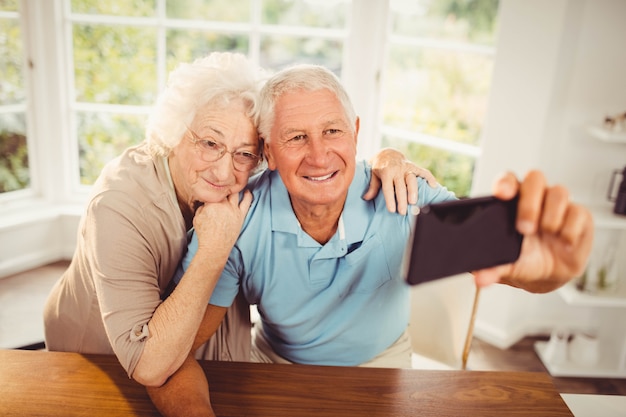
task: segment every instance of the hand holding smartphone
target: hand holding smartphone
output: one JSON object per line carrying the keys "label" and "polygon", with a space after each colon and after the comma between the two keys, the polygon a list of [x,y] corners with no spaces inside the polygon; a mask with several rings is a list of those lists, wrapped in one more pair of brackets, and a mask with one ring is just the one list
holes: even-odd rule
{"label": "hand holding smartphone", "polygon": [[515,228],[518,198],[506,201],[491,196],[486,197],[469,198],[429,205],[422,208],[416,219],[411,241],[408,247],[405,261],[406,269],[406,280],[411,286],[465,272],[469,272],[516,261],[520,254],[523,237]]}

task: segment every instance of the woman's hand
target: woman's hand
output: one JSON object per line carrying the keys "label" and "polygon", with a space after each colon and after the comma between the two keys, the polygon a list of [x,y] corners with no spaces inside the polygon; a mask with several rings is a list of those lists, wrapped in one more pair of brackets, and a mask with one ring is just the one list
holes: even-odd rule
{"label": "woman's hand", "polygon": [[391,213],[396,211],[403,215],[407,212],[408,204],[416,204],[418,197],[418,190],[416,177],[421,177],[427,180],[430,187],[435,187],[437,184],[435,177],[426,169],[419,167],[407,159],[403,154],[396,150],[391,148],[384,148],[370,161],[373,173],[368,191],[364,194],[363,199],[368,200],[373,199],[378,193],[382,184],[383,194],[385,198],[387,208]]}
{"label": "woman's hand", "polygon": [[193,221],[194,228],[198,238],[198,248],[205,247],[209,247],[212,254],[221,253],[227,257],[236,241],[240,233],[243,222],[251,204],[252,200],[252,195],[249,190],[245,190],[240,202],[238,193],[229,195],[225,200],[215,203],[207,203],[197,209]]}
{"label": "woman's hand", "polygon": [[568,191],[562,186],[547,186],[545,176],[540,171],[531,171],[520,184],[512,173],[507,173],[497,180],[494,186],[494,195],[505,200],[513,198],[518,192],[520,196],[516,224],[517,229],[524,237],[520,256],[516,262],[474,272],[477,285],[484,286],[496,282],[504,283],[536,293],[545,293],[558,288],[574,278],[581,275],[587,263],[592,247],[594,228],[591,213],[585,208],[569,201]]}

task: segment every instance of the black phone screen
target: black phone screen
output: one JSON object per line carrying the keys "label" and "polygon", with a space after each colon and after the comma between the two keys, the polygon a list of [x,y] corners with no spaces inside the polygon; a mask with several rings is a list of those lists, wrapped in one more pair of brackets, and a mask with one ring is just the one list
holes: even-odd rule
{"label": "black phone screen", "polygon": [[515,228],[518,197],[505,201],[491,196],[486,197],[469,198],[429,205],[422,208],[416,219],[411,241],[407,249],[408,265],[405,278],[409,284],[414,285],[457,274],[513,262],[519,257],[523,237]]}

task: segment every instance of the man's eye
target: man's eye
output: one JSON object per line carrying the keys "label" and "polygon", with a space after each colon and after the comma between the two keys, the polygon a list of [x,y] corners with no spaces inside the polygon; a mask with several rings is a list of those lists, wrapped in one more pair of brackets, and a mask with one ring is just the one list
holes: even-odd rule
{"label": "man's eye", "polygon": [[324,134],[326,137],[335,138],[339,137],[343,135],[343,131],[338,129],[328,129],[324,131]]}
{"label": "man's eye", "polygon": [[296,135],[289,140],[292,142],[296,142],[303,141],[306,137],[306,135]]}

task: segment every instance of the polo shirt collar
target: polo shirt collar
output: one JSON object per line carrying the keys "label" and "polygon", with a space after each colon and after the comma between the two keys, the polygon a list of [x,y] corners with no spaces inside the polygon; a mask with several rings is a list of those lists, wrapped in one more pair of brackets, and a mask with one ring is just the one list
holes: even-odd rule
{"label": "polo shirt collar", "polygon": [[[346,241],[348,245],[363,241],[369,225],[369,213],[374,211],[378,198],[371,201],[366,201],[362,197],[369,185],[371,171],[365,167],[364,162],[356,164],[355,176],[349,188],[345,207],[349,207],[349,215],[343,215],[346,235]],[[320,246],[316,241],[303,231],[293,211],[287,190],[277,171],[272,171],[270,175],[271,227],[273,231],[289,233],[297,235],[299,246]],[[338,238],[336,234],[329,243]]]}

